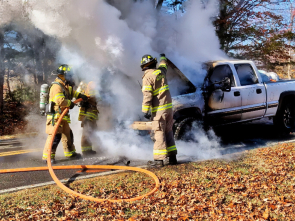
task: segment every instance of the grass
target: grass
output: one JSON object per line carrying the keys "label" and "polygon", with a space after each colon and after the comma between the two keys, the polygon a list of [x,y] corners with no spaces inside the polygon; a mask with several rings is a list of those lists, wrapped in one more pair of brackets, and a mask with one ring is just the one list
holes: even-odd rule
{"label": "grass", "polygon": [[[56,186],[51,186],[27,190],[9,194],[0,195],[0,216],[3,220],[12,219],[26,220],[30,219],[37,220],[51,220],[55,218],[59,220],[92,220],[98,217],[102,220],[182,220],[295,220],[295,173],[294,169],[295,151],[294,144],[290,143],[267,148],[252,150],[247,152],[237,160],[213,160],[170,166],[159,169],[152,169],[160,179],[161,183],[159,190],[153,195],[140,201],[125,203],[95,203],[74,198],[65,193]],[[70,188],[76,191],[99,198],[114,199],[134,197],[146,193],[155,187],[152,179],[143,174],[135,172],[125,172],[108,176],[76,181],[70,184]]]}

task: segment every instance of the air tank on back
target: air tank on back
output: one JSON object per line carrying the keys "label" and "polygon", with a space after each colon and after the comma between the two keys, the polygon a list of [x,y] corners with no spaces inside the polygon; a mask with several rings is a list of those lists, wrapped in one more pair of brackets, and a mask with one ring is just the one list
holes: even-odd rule
{"label": "air tank on back", "polygon": [[46,111],[46,106],[48,103],[48,96],[49,96],[48,92],[48,88],[49,88],[48,84],[43,84],[41,85],[40,94],[40,113],[41,115],[45,115]]}

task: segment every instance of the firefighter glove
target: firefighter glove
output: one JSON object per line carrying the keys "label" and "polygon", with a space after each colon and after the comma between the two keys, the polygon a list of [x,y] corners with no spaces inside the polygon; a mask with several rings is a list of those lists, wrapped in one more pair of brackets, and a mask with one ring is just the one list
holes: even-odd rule
{"label": "firefighter glove", "polygon": [[89,108],[90,107],[89,102],[85,101],[81,101],[80,104],[81,107],[85,108]]}
{"label": "firefighter glove", "polygon": [[82,98],[84,100],[82,101],[87,101],[88,99],[89,98],[85,95],[80,93],[78,96],[78,98]]}
{"label": "firefighter glove", "polygon": [[166,57],[164,53],[162,53],[161,52],[160,57]]}
{"label": "firefighter glove", "polygon": [[144,118],[148,119],[149,121],[151,117],[151,114],[149,113],[144,113]]}
{"label": "firefighter glove", "polygon": [[71,109],[73,109],[75,105],[76,104],[71,101],[71,103],[69,107]]}

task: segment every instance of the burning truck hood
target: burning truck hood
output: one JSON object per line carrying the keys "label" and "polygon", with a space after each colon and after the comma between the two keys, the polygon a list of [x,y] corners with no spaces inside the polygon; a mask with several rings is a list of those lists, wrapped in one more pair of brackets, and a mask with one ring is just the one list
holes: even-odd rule
{"label": "burning truck hood", "polygon": [[202,93],[201,87],[198,87],[191,82],[186,76],[186,75],[182,73],[176,65],[168,59],[168,67],[167,76],[169,87],[170,92],[171,92],[173,107],[173,111],[174,113],[182,109],[190,108],[194,107],[195,109],[196,107],[203,111],[203,109],[205,104],[204,99]]}

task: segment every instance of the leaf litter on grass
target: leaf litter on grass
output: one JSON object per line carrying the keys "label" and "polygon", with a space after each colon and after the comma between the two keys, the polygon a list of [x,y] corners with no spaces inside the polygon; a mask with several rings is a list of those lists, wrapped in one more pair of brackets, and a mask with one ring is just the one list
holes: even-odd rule
{"label": "leaf litter on grass", "polygon": [[[72,197],[65,193],[56,186],[38,188],[0,196],[0,217],[4,220],[25,220],[29,219],[36,220],[115,220],[241,220],[295,220],[295,196],[294,191],[295,187],[294,168],[295,152],[293,142],[272,147],[253,150],[246,153],[237,160],[213,160],[170,166],[159,169],[151,169],[159,178],[161,182],[159,190],[154,194],[142,200],[133,202],[111,203],[107,202],[99,203],[90,202]],[[135,197],[153,189],[155,184],[153,180],[144,174],[133,172],[124,173],[78,181],[70,184],[70,188],[84,194],[107,199],[115,199]]]}

